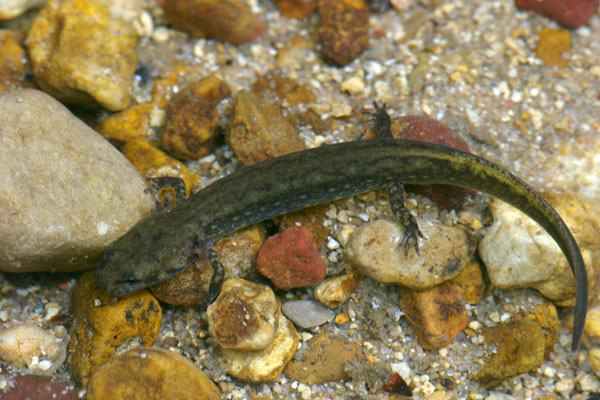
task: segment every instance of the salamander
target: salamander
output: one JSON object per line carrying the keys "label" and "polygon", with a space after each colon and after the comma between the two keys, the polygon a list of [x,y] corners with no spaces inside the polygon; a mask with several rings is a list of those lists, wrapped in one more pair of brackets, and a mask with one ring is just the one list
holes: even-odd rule
{"label": "salamander", "polygon": [[[575,278],[576,292],[572,349],[576,350],[580,345],[587,311],[588,287],[586,271],[580,250],[567,226],[547,201],[525,182],[505,169],[484,159],[466,152],[431,143],[389,138],[375,139],[326,145],[273,158],[236,171],[204,188],[168,212],[155,212],[143,219],[108,249],[96,269],[95,276],[99,285],[112,295],[125,295],[165,280],[183,271],[197,255],[198,249],[208,248],[207,256],[214,268],[220,262],[210,243],[218,238],[254,223],[293,211],[380,188],[392,183],[429,184],[448,184],[476,190],[498,198],[519,209],[540,224],[555,240],[567,258]],[[222,265],[220,271],[215,271],[209,292],[217,292],[223,279]],[[402,242],[408,247],[412,242],[416,248],[418,229],[408,230]],[[375,118],[384,118],[385,109],[376,109]],[[398,221],[406,226],[411,221]]]}

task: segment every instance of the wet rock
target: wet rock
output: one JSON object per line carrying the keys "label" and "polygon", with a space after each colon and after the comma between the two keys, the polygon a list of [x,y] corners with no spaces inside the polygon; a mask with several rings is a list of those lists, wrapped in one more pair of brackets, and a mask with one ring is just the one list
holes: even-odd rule
{"label": "wet rock", "polygon": [[445,346],[452,342],[462,331],[467,325],[469,321],[464,300],[461,293],[452,283],[447,282],[432,288],[420,291],[404,288],[400,289],[400,306],[417,337],[419,343],[425,350],[437,349]]}
{"label": "wet rock", "polygon": [[567,28],[575,28],[587,24],[592,15],[598,12],[599,0],[515,0],[515,4],[520,10],[531,11],[549,18]]}
{"label": "wet rock", "polygon": [[292,300],[284,303],[282,307],[282,311],[286,317],[290,319],[297,326],[303,329],[309,329],[320,326],[332,321],[335,317],[335,313],[331,310],[314,301],[308,300]]}
{"label": "wet rock", "polygon": [[313,236],[318,249],[322,249],[326,242],[330,233],[329,228],[323,224],[327,217],[325,213],[327,208],[326,204],[320,204],[315,206],[306,208],[293,212],[285,214],[274,219],[278,223],[278,227],[280,232],[284,231],[289,228],[300,225],[304,226],[309,229]]}
{"label": "wet rock", "polygon": [[188,359],[172,351],[156,348],[141,348],[131,350],[104,365],[95,372],[87,386],[86,400],[95,400],[124,399],[137,400],[216,400],[221,398],[220,391],[204,372]]}
{"label": "wet rock", "polygon": [[325,306],[334,309],[347,302],[351,295],[358,287],[363,278],[352,267],[346,274],[325,279],[316,286],[314,293],[315,299]]}
{"label": "wet rock", "polygon": [[483,357],[483,364],[481,368],[472,378],[482,385],[487,388],[496,386],[509,377],[534,370],[541,365],[543,361],[545,341],[542,330],[538,324],[532,321],[522,321],[500,324],[496,326],[483,328],[480,333],[485,338],[484,345],[489,349]]}
{"label": "wet rock", "polygon": [[369,13],[367,6],[363,0],[318,0],[318,10],[321,21],[321,25],[318,30],[319,37],[322,44],[322,50],[324,57],[339,66],[344,66],[349,64],[363,52],[369,45],[368,27]]}
{"label": "wet rock", "polygon": [[65,107],[43,92],[28,89],[0,95],[0,125],[2,129],[0,152],[0,170],[11,172],[0,174],[0,209],[5,210],[0,221],[0,270],[15,272],[48,271],[71,271],[89,268],[96,263],[110,244],[129,230],[153,205],[149,195],[144,192],[146,186],[142,177],[120,153],[100,136],[71,114]]}
{"label": "wet rock", "polygon": [[242,91],[237,95],[233,120],[226,136],[227,141],[242,164],[248,166],[260,161],[297,151],[303,150],[305,146],[297,130],[283,115],[282,111],[277,105],[270,103],[250,92]]}
{"label": "wet rock", "polygon": [[539,304],[536,304],[533,312],[519,317],[538,323],[537,324],[542,328],[545,340],[544,358],[548,357],[558,339],[560,323],[555,305],[549,301],[540,296]]}
{"label": "wet rock", "polygon": [[397,223],[385,220],[378,220],[371,223],[363,225],[352,233],[345,252],[348,261],[358,268],[359,272],[381,283],[394,283],[416,289],[430,288],[455,277],[466,267],[472,256],[474,248],[474,244],[465,231],[459,228],[437,225],[424,221],[419,221],[419,226],[421,231],[427,239],[419,242],[420,256],[411,248],[406,258],[404,247],[399,248],[399,244],[402,237],[401,227]]}
{"label": "wet rock", "polygon": [[[531,287],[536,289],[546,297],[563,306],[573,305],[575,291],[575,283],[568,263],[557,244],[540,226],[521,212],[502,202],[495,200],[489,207],[495,221],[479,243],[479,252],[482,260],[486,266],[492,285],[502,289]],[[568,194],[557,195],[543,194],[562,217],[570,228],[581,249],[586,266],[591,293],[598,284],[598,272],[600,268],[599,248],[600,218],[600,206],[587,197]]]}
{"label": "wet rock", "polygon": [[323,280],[326,274],[326,266],[317,248],[312,234],[308,228],[301,226],[287,228],[284,232],[268,238],[259,251],[256,264],[259,273],[271,280],[275,287],[284,290],[295,288],[312,286]]}
{"label": "wet rock", "polygon": [[477,261],[471,261],[461,273],[452,280],[456,287],[461,293],[466,303],[473,305],[478,304],[485,294],[486,285],[485,284],[480,266]]}
{"label": "wet rock", "polygon": [[[225,269],[225,279],[241,278],[245,279],[254,273],[257,254],[265,239],[264,225],[259,223],[226,235],[214,243],[214,247]],[[181,273],[165,281],[149,287],[153,294],[160,300],[169,304],[186,307],[197,307],[201,305],[208,291],[213,272],[208,260],[204,260],[199,266],[192,264]]]}
{"label": "wet rock", "polygon": [[590,361],[590,365],[592,370],[596,375],[596,376],[600,377],[600,348],[594,348],[589,351]]}
{"label": "wet rock", "polygon": [[21,15],[26,11],[32,8],[43,6],[47,0],[5,0],[0,3],[0,20],[10,20],[15,18]]}
{"label": "wet rock", "polygon": [[217,40],[234,44],[240,44],[252,41],[263,36],[266,30],[266,24],[255,14],[251,10],[247,3],[237,0],[166,0],[164,5],[165,15],[168,23],[176,29],[182,30],[193,36],[212,38]]}
{"label": "wet rock", "polygon": [[226,97],[231,96],[231,90],[226,82],[215,76],[209,76],[185,87],[169,101],[166,125],[161,137],[161,144],[169,153],[180,159],[197,159],[210,153],[214,150],[216,138],[218,134],[218,123],[219,117],[216,106]]}
{"label": "wet rock", "polygon": [[65,349],[65,344],[50,331],[45,330],[38,326],[30,323],[31,324],[16,324],[0,329],[0,359],[9,363],[19,368],[27,368],[35,373],[51,375],[64,362],[66,354]]}
{"label": "wet rock", "polygon": [[0,374],[0,379],[8,379],[9,388],[0,392],[3,400],[22,400],[26,399],[39,400],[78,400],[77,391],[70,383],[54,377],[35,375],[19,375],[7,377]]}
{"label": "wet rock", "polygon": [[99,129],[99,133],[106,139],[118,145],[122,145],[130,141],[137,140],[145,140],[151,128],[151,116],[156,108],[151,104],[139,104],[130,107],[118,113],[113,114],[105,119]]}
{"label": "wet rock", "polygon": [[27,45],[36,81],[42,89],[63,102],[81,107],[94,108],[103,107],[111,111],[124,110],[130,103],[130,88],[137,61],[137,35],[130,25],[111,16],[107,3],[101,0],[50,0],[35,19],[28,33]]}
{"label": "wet rock", "polygon": [[249,351],[258,351],[265,350],[274,340],[281,314],[279,300],[268,286],[256,284],[240,279],[230,279],[225,281],[218,297],[207,309],[207,317],[210,333],[217,341],[222,348]]}
{"label": "wet rock", "polygon": [[149,178],[166,177],[173,177],[182,179],[185,183],[186,188],[186,192],[189,196],[194,185],[194,177],[187,167],[179,161],[174,159],[145,140],[134,140],[126,143],[122,150],[123,154],[137,169],[140,173]]}
{"label": "wet rock", "polygon": [[26,52],[22,45],[22,36],[20,32],[7,30],[0,30],[0,93],[6,93],[17,90],[27,85],[25,80],[27,69],[27,61]]}
{"label": "wet rock", "polygon": [[91,376],[98,367],[110,360],[117,351],[133,347],[150,346],[156,341],[159,332],[162,315],[162,311],[158,302],[146,289],[133,294],[117,298],[106,293],[96,284],[92,270],[82,275],[75,285],[71,298],[71,312],[73,316],[73,321],[70,332],[72,337],[68,347],[68,351],[71,375],[76,383],[81,386],[85,386]]}
{"label": "wet rock", "polygon": [[561,68],[566,67],[569,61],[569,53],[571,50],[571,44],[570,31],[563,29],[557,29],[545,28],[538,32],[539,38],[536,44],[535,51],[536,56],[549,66],[556,66]]}
{"label": "wet rock", "polygon": [[238,350],[220,349],[219,352],[230,369],[228,373],[232,376],[243,381],[255,383],[266,382],[273,380],[279,376],[294,354],[298,345],[298,335],[293,324],[282,315],[280,315],[276,335],[273,341],[267,349],[260,351],[255,351],[247,352]]}
{"label": "wet rock", "polygon": [[275,5],[279,10],[282,15],[287,18],[292,18],[301,19],[309,15],[313,12],[317,5],[317,0],[274,0]]}
{"label": "wet rock", "polygon": [[305,86],[300,84],[293,80],[276,74],[272,73],[258,78],[254,83],[252,87],[252,92],[263,97],[269,101],[276,103],[282,103],[289,107],[294,107],[303,104],[314,103],[317,99],[314,93]]}
{"label": "wet rock", "polygon": [[288,379],[293,380],[310,385],[314,384],[319,385],[329,381],[344,380],[350,378],[343,365],[361,358],[362,353],[358,344],[350,342],[329,330],[323,330],[304,345],[301,350],[299,355],[292,361],[288,365],[285,370],[285,374]]}
{"label": "wet rock", "polygon": [[600,346],[600,305],[595,305],[589,309],[587,315],[585,325],[585,330],[584,330],[586,337],[589,341],[592,346]]}

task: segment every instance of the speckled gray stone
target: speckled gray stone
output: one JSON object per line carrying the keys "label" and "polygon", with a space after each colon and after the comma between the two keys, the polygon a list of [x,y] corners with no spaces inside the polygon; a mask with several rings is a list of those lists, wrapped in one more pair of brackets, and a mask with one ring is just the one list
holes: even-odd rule
{"label": "speckled gray stone", "polygon": [[308,329],[322,325],[331,321],[335,318],[335,313],[330,309],[314,301],[308,300],[294,300],[286,302],[282,305],[282,311],[287,318],[288,318],[297,326],[304,329]]}
{"label": "speckled gray stone", "polygon": [[12,272],[53,271],[73,271],[93,267],[108,246],[133,226],[152,206],[151,198],[145,191],[146,186],[142,177],[121,153],[102,137],[73,115],[60,103],[41,91],[27,89],[0,95],[0,226],[0,270]]}

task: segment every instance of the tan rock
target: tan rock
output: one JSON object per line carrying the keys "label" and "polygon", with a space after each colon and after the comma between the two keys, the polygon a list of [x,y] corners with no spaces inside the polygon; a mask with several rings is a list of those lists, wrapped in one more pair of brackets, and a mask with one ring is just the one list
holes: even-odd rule
{"label": "tan rock", "polygon": [[341,337],[336,335],[330,330],[325,329],[311,339],[303,347],[299,356],[289,363],[285,370],[285,374],[288,379],[297,381],[310,385],[314,384],[319,385],[329,381],[344,380],[348,379],[349,375],[344,368],[345,364],[356,360],[361,357],[361,352],[360,348],[356,343],[352,343]]}
{"label": "tan rock", "polygon": [[145,140],[151,128],[150,123],[152,111],[156,108],[151,104],[139,104],[130,107],[118,113],[113,114],[105,119],[100,127],[99,132],[104,138],[118,145],[121,145],[127,142],[135,140]]}
{"label": "tan rock", "polygon": [[256,79],[252,87],[252,92],[274,102],[283,102],[289,107],[293,107],[302,104],[314,103],[317,99],[314,93],[306,87],[291,79],[272,73]]}
{"label": "tan rock", "polygon": [[0,270],[15,272],[44,271],[71,271],[89,268],[97,262],[111,243],[124,234],[149,211],[153,204],[143,179],[122,154],[50,96],[37,90],[28,89],[0,95],[0,142],[0,170],[12,172],[0,174],[0,208],[3,216],[0,220]]}
{"label": "tan rock", "polygon": [[[246,279],[255,271],[255,263],[258,252],[265,239],[265,232],[263,223],[258,223],[224,236],[214,243],[214,247],[225,269],[225,279],[239,278]],[[160,300],[169,304],[187,307],[196,307],[201,305],[208,291],[213,272],[208,260],[204,260],[200,265],[192,264],[178,275],[150,287],[153,294]]]}
{"label": "tan rock", "polygon": [[161,137],[161,145],[172,155],[181,159],[197,159],[210,153],[214,150],[216,137],[218,136],[218,124],[219,116],[216,106],[226,97],[231,96],[231,90],[227,83],[215,76],[209,76],[185,87],[169,100],[167,122]]}
{"label": "tan rock", "polygon": [[[502,289],[531,287],[536,289],[546,297],[555,301],[559,306],[568,306],[573,304],[575,292],[575,283],[568,263],[558,246],[545,230],[521,212],[495,199],[490,208],[495,221],[480,242],[479,251],[493,285]],[[569,194],[556,195],[546,194],[544,195],[563,218],[570,228],[581,249],[586,266],[591,294],[598,285],[600,266],[600,205],[586,197]]]}
{"label": "tan rock", "polygon": [[51,332],[44,329],[35,324],[29,323],[27,324],[16,324],[0,329],[0,359],[9,363],[18,368],[28,368],[35,373],[42,374],[51,374],[64,362],[66,354],[65,349],[65,343]]}
{"label": "tan rock", "polygon": [[558,339],[560,324],[556,307],[553,303],[540,297],[540,303],[535,305],[533,313],[530,313],[524,316],[524,318],[537,323],[542,329],[545,339],[545,345],[544,358],[548,357]]}
{"label": "tan rock", "polygon": [[220,349],[219,352],[229,367],[229,374],[234,377],[241,380],[254,383],[267,382],[273,380],[279,376],[296,351],[298,344],[298,334],[293,324],[282,315],[279,320],[278,327],[275,338],[269,347],[263,351],[247,352],[238,350]]}
{"label": "tan rock", "polygon": [[463,271],[458,275],[452,281],[461,293],[466,303],[473,305],[477,304],[484,296],[486,287],[480,266],[477,261],[471,261]]}
{"label": "tan rock", "polygon": [[405,288],[400,289],[400,306],[417,337],[419,344],[426,350],[442,348],[452,342],[462,331],[467,325],[469,321],[464,300],[461,293],[454,284],[447,282],[432,288],[419,291]]}
{"label": "tan rock", "polygon": [[146,290],[118,298],[115,298],[102,290],[97,284],[93,275],[93,270],[82,275],[75,286],[71,299],[71,310],[73,317],[73,321],[70,332],[72,337],[68,347],[69,360],[71,375],[78,385],[85,386],[91,376],[98,367],[111,359],[117,350],[141,346],[150,346],[157,340],[162,316],[162,311],[157,300]]}
{"label": "tan rock", "polygon": [[487,388],[496,386],[509,377],[534,370],[541,365],[543,361],[545,343],[543,331],[538,324],[532,321],[523,320],[515,322],[500,324],[496,326],[483,328],[480,333],[485,339],[484,345],[489,349],[483,359],[483,366],[472,378]]}
{"label": "tan rock", "polygon": [[352,268],[351,268],[346,274],[325,279],[315,287],[314,295],[316,300],[322,304],[330,308],[336,308],[348,301],[353,292],[357,289],[363,277]]}
{"label": "tan rock", "polygon": [[260,161],[293,152],[303,150],[305,146],[297,130],[283,115],[282,111],[277,105],[270,103],[247,91],[238,93],[234,110],[234,117],[226,137],[227,141],[242,164],[248,166]]}
{"label": "tan rock", "polygon": [[131,350],[99,368],[91,378],[87,387],[86,399],[93,400],[125,399],[134,400],[216,400],[221,398],[221,393],[212,381],[190,360],[172,351],[156,348],[141,348]]}
{"label": "tan rock", "polygon": [[427,239],[420,242],[419,246],[421,255],[417,256],[412,247],[405,258],[404,247],[398,248],[402,235],[401,226],[394,222],[385,220],[379,220],[362,226],[354,231],[349,240],[345,253],[348,261],[358,268],[359,272],[381,283],[394,283],[416,289],[430,288],[455,277],[466,267],[472,256],[474,248],[474,243],[463,229],[439,225],[420,221],[419,226],[421,231]]}
{"label": "tan rock", "polygon": [[218,297],[207,309],[207,317],[210,333],[222,348],[249,351],[258,351],[265,350],[274,340],[281,314],[281,304],[270,287],[253,283],[240,279],[230,279],[225,281]]}
{"label": "tan rock", "polygon": [[28,33],[27,44],[36,81],[43,90],[64,102],[93,109],[100,106],[112,111],[124,110],[130,103],[130,88],[137,61],[137,37],[133,28],[128,24],[111,16],[108,4],[101,0],[50,0],[35,19]]}

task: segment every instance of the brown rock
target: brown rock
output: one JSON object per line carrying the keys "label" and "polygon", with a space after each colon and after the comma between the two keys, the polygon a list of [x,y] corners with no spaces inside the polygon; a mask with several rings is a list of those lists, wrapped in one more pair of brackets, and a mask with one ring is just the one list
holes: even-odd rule
{"label": "brown rock", "polygon": [[308,385],[319,385],[329,381],[344,380],[350,377],[344,368],[344,364],[354,361],[362,355],[359,344],[352,343],[341,337],[336,336],[331,330],[327,329],[322,331],[305,344],[297,357],[289,363],[284,372],[287,378],[291,380],[295,380]]}
{"label": "brown rock", "polygon": [[146,290],[116,299],[102,290],[96,283],[92,271],[82,275],[75,285],[71,299],[71,310],[73,317],[73,321],[70,332],[72,337],[68,347],[69,360],[71,375],[78,385],[85,386],[91,376],[98,367],[112,358],[117,349],[122,349],[128,346],[151,346],[155,341],[158,335],[162,316],[162,312],[158,301]]}
{"label": "brown rock", "polygon": [[0,95],[0,120],[2,143],[0,147],[0,170],[11,173],[0,173],[0,209],[5,210],[0,221],[0,270],[16,272],[47,271],[73,271],[92,268],[114,240],[125,234],[153,205],[149,195],[144,192],[146,187],[144,180],[118,150],[74,116],[62,104],[39,90],[25,89]]}
{"label": "brown rock", "polygon": [[77,391],[72,384],[55,377],[32,375],[18,375],[8,378],[11,387],[0,392],[3,400],[22,400],[26,399],[45,400],[74,400],[78,399]]}
{"label": "brown rock", "polygon": [[472,378],[487,388],[496,386],[509,377],[534,370],[541,365],[543,361],[545,343],[543,331],[538,324],[532,321],[518,321],[485,328],[480,331],[485,338],[485,344],[490,349],[484,357],[484,363],[481,368]]}
{"label": "brown rock", "polygon": [[589,19],[598,12],[599,0],[515,0],[515,6],[522,10],[531,11],[549,18],[567,28],[576,28],[588,23]]}
{"label": "brown rock", "polygon": [[483,277],[479,263],[476,261],[472,261],[467,266],[459,275],[452,280],[456,287],[461,293],[466,303],[473,305],[478,304],[483,297],[485,293],[486,286]]}
{"label": "brown rock", "polygon": [[186,188],[186,192],[189,196],[194,185],[194,177],[184,164],[168,156],[167,154],[153,146],[150,142],[143,140],[134,140],[126,143],[122,150],[123,154],[143,175],[149,178],[166,177],[174,177],[182,179],[185,183]]}
{"label": "brown rock", "polygon": [[273,0],[276,6],[284,17],[288,18],[292,18],[301,19],[307,16],[313,12],[317,5],[317,0]]}
{"label": "brown rock", "polygon": [[104,365],[95,372],[87,386],[86,400],[95,400],[124,399],[133,400],[216,400],[221,398],[221,393],[212,381],[190,360],[172,351],[156,348],[143,348],[131,350],[117,358]]}
{"label": "brown rock", "polygon": [[30,86],[25,81],[27,66],[27,59],[26,52],[21,44],[23,38],[20,32],[7,30],[0,30],[0,93],[7,93],[21,88],[25,86]]}
{"label": "brown rock", "polygon": [[210,334],[214,337],[222,348],[249,351],[260,351],[266,349],[272,342],[277,331],[281,310],[281,304],[269,286],[256,284],[240,279],[229,279],[224,282],[221,292],[213,304],[207,308],[207,317]]}
{"label": "brown rock", "polygon": [[426,350],[437,349],[445,346],[452,342],[457,335],[467,326],[469,320],[466,310],[464,300],[459,290],[451,283],[447,282],[430,289],[420,291],[404,288],[400,288],[400,307],[417,336],[418,343]]}
{"label": "brown rock", "polygon": [[302,104],[312,103],[316,101],[316,96],[311,90],[291,79],[272,73],[256,79],[252,87],[252,92],[263,97],[269,101],[277,103],[285,102],[287,106],[295,106]]}
{"label": "brown rock", "polygon": [[569,53],[571,50],[571,44],[570,31],[563,29],[557,29],[545,28],[538,32],[539,38],[536,44],[535,50],[536,56],[542,60],[546,64],[550,66],[556,66],[562,68],[568,64],[569,60]]}
{"label": "brown rock", "polygon": [[238,0],[166,0],[164,6],[166,21],[176,29],[182,30],[193,36],[212,38],[217,40],[234,44],[246,43],[263,36],[267,26],[257,15],[253,13],[247,4]]}
{"label": "brown rock", "polygon": [[129,107],[121,112],[113,114],[105,119],[99,129],[99,133],[106,139],[120,146],[130,141],[137,140],[145,140],[151,128],[150,124],[151,114],[155,108],[153,104],[139,104]]}
{"label": "brown rock", "polygon": [[305,145],[297,130],[284,116],[279,107],[262,99],[250,92],[242,91],[237,96],[232,124],[227,134],[226,139],[240,162],[246,166],[268,159],[304,149]]}
{"label": "brown rock", "polygon": [[318,30],[325,58],[331,61],[338,66],[344,66],[349,64],[363,52],[369,45],[368,27],[369,17],[369,12],[367,6],[363,0],[318,0],[318,10],[321,21],[321,25]]}
{"label": "brown rock", "polygon": [[558,318],[556,306],[551,302],[540,297],[541,301],[540,303],[535,305],[534,312],[523,316],[522,318],[535,322],[541,327],[545,338],[545,343],[544,358],[548,357],[558,339],[560,322]]}
{"label": "brown rock", "polygon": [[28,33],[27,44],[36,82],[46,92],[66,103],[89,108],[103,107],[111,111],[124,110],[130,103],[130,88],[137,61],[137,37],[132,27],[120,20],[112,18],[107,4],[101,0],[50,0],[35,19]]}
{"label": "brown rock", "polygon": [[[240,278],[248,278],[255,270],[255,263],[258,252],[265,239],[264,224],[258,223],[227,235],[215,242],[214,247],[225,269],[225,279]],[[149,287],[153,294],[160,300],[169,304],[186,307],[196,307],[201,305],[207,293],[213,272],[208,260],[204,260],[199,266],[192,264],[181,273],[167,280]]]}
{"label": "brown rock", "polygon": [[261,351],[243,351],[220,348],[219,353],[223,358],[229,368],[228,373],[232,376],[243,381],[255,383],[266,382],[273,380],[277,378],[294,355],[298,345],[298,335],[292,323],[280,314],[276,335],[269,347]]}
{"label": "brown rock", "polygon": [[312,233],[306,227],[298,226],[289,228],[283,232],[269,238],[263,245],[257,258],[257,266],[258,272],[269,279],[279,289],[287,290],[292,288],[312,286],[324,279],[326,274],[326,266],[317,249]]}
{"label": "brown rock", "polygon": [[167,122],[161,137],[161,144],[169,153],[180,159],[195,159],[205,156],[214,150],[216,137],[218,133],[218,121],[219,117],[216,106],[226,97],[231,95],[231,91],[227,83],[215,76],[209,76],[185,87],[169,101]]}

